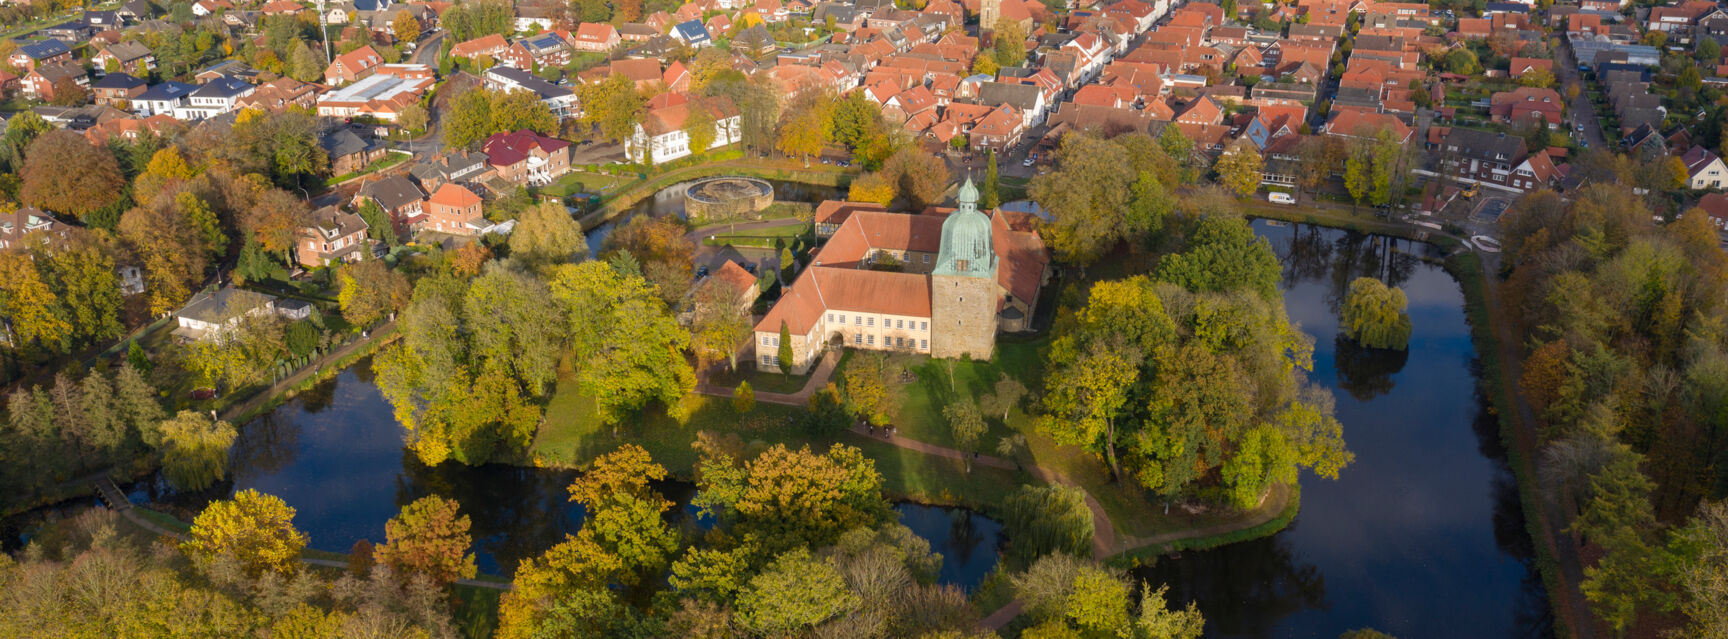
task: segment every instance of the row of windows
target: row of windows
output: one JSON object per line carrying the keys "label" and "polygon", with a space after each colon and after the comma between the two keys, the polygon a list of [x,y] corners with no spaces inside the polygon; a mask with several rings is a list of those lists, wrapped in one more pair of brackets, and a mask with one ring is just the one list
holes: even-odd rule
{"label": "row of windows", "polygon": [[[921,350],[928,350],[928,340],[910,339],[899,337],[884,337],[882,345],[886,347],[905,348],[911,346],[915,346]],[[876,346],[876,335],[866,335],[858,332],[854,337],[853,344],[859,346]]]}
{"label": "row of windows", "polygon": [[779,345],[777,336],[764,335],[761,340],[764,346],[776,347]]}
{"label": "row of windows", "polygon": [[[909,328],[922,331],[928,331],[928,322],[908,322],[902,319],[891,320],[883,317],[883,328],[892,328],[902,330]],[[853,317],[853,326],[876,327],[875,316],[869,317],[858,315]],[[827,322],[844,325],[847,320],[845,314],[827,313]]]}

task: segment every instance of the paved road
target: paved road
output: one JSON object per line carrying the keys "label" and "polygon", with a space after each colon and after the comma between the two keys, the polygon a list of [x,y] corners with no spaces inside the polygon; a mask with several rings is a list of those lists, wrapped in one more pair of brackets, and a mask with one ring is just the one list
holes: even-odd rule
{"label": "paved road", "polygon": [[1584,141],[1590,148],[1611,149],[1599,122],[1589,95],[1585,90],[1583,79],[1569,46],[1564,45],[1556,49],[1555,66],[1560,90],[1564,92],[1566,86],[1577,82],[1581,91],[1577,98],[1569,106],[1569,117],[1576,134],[1576,125],[1580,124],[1584,126]]}
{"label": "paved road", "polygon": [[436,31],[421,39],[416,45],[416,50],[411,57],[412,63],[422,64],[437,68],[438,64],[437,55],[440,50],[442,41],[447,35],[442,31]]}

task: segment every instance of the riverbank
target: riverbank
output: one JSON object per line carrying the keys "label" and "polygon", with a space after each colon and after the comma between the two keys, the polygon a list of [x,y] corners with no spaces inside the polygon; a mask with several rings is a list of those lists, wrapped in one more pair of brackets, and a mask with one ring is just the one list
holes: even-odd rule
{"label": "riverbank", "polygon": [[1466,314],[1481,363],[1481,386],[1500,427],[1500,438],[1508,456],[1508,464],[1515,476],[1526,529],[1536,553],[1535,564],[1553,609],[1555,635],[1561,639],[1597,637],[1596,625],[1581,591],[1583,572],[1575,548],[1570,548],[1570,536],[1550,518],[1545,500],[1536,481],[1534,459],[1538,451],[1534,415],[1518,395],[1517,382],[1521,366],[1515,332],[1497,294],[1497,288],[1489,281],[1482,255],[1462,252],[1446,259],[1446,268],[1464,289]]}

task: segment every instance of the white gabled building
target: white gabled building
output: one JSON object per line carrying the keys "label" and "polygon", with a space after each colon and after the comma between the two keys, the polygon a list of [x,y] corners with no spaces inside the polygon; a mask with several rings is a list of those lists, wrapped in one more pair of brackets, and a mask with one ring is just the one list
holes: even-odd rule
{"label": "white gabled building", "polygon": [[740,141],[740,113],[729,101],[723,98],[710,98],[692,102],[685,94],[663,94],[650,103],[650,109],[636,126],[634,134],[625,143],[626,154],[632,161],[647,164],[660,164],[691,155],[688,135],[683,129],[693,109],[706,109],[712,114],[715,125],[714,139],[709,149],[718,148]]}

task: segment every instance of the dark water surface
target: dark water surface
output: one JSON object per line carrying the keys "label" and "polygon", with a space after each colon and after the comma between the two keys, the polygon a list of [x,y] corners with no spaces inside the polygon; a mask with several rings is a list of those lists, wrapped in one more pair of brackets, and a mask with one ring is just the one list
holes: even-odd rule
{"label": "dark water surface", "polygon": [[[523,559],[534,557],[581,529],[584,508],[568,500],[567,488],[577,476],[576,472],[497,465],[470,467],[452,462],[429,468],[403,447],[403,431],[373,381],[368,359],[241,428],[231,462],[232,480],[200,494],[177,494],[158,478],[127,487],[134,502],[163,502],[193,514],[210,501],[249,488],[280,497],[297,510],[295,525],[309,535],[311,548],[346,553],[361,538],[380,545],[385,539],[385,523],[404,505],[431,493],[456,500],[471,520],[479,571],[509,576]],[[995,566],[1002,525],[970,510],[905,504],[898,506],[902,521],[945,556],[940,581],[971,589]],[[689,503],[696,490],[692,484],[668,481],[655,487],[678,505],[672,517],[676,525],[701,529],[713,525]]]}
{"label": "dark water surface", "polygon": [[[1262,220],[1253,225],[1259,234],[1270,239],[1284,266],[1283,291],[1290,318],[1315,339],[1313,380],[1333,390],[1345,439],[1357,458],[1335,482],[1305,475],[1300,513],[1289,529],[1271,537],[1160,561],[1136,574],[1154,583],[1170,583],[1173,602],[1197,601],[1207,620],[1209,637],[1335,637],[1348,630],[1369,626],[1401,638],[1543,638],[1552,636],[1550,612],[1533,560],[1513,477],[1505,464],[1497,427],[1477,392],[1477,363],[1458,283],[1437,264],[1416,259],[1431,252],[1429,245],[1303,225],[1275,225]],[[1408,353],[1363,350],[1338,337],[1338,309],[1351,279],[1374,276],[1407,292],[1414,329]]]}

